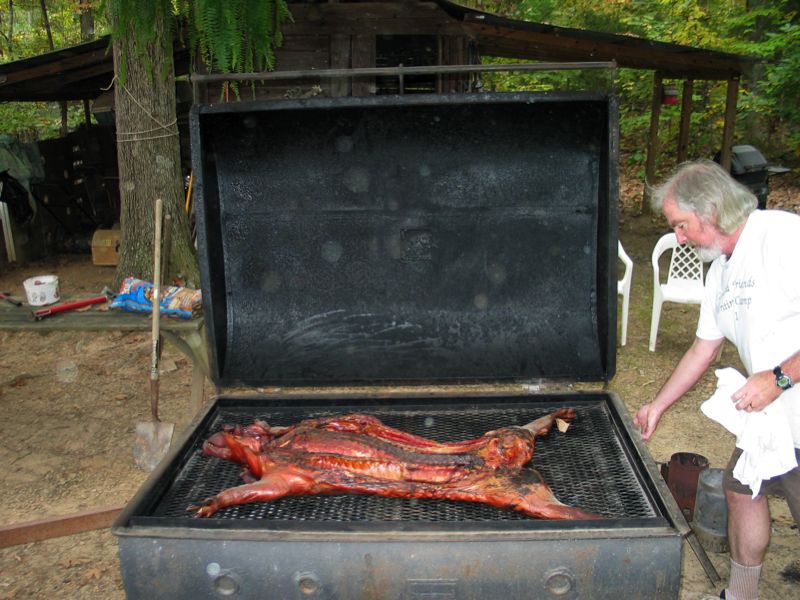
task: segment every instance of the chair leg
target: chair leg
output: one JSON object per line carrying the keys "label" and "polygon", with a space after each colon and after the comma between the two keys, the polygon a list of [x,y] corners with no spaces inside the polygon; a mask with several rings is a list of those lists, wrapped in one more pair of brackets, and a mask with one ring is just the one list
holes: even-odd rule
{"label": "chair leg", "polygon": [[653,301],[653,307],[651,321],[651,325],[649,347],[650,351],[654,353],[661,311],[663,301],[661,298],[655,297]]}
{"label": "chair leg", "polygon": [[626,346],[627,336],[628,317],[629,309],[629,295],[625,294],[623,297],[622,316],[621,342],[621,346]]}

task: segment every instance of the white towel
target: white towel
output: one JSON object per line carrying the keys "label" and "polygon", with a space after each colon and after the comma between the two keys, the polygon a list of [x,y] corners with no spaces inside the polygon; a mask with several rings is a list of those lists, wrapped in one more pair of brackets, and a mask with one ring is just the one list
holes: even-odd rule
{"label": "white towel", "polygon": [[721,424],[737,437],[736,446],[744,451],[734,468],[733,475],[742,483],[750,487],[755,498],[758,494],[763,480],[786,473],[797,466],[793,438],[784,408],[779,398],[761,411],[755,412],[738,411],[731,398],[734,392],[744,385],[746,378],[734,368],[726,368],[714,371],[718,379],[716,392],[701,405],[701,410],[705,415]]}

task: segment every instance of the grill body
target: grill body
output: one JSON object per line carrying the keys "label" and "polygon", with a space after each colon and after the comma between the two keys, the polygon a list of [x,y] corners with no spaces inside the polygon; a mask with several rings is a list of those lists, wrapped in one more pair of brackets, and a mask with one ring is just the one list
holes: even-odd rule
{"label": "grill body", "polygon": [[[198,252],[212,376],[220,386],[292,390],[286,396],[216,397],[146,483],[115,524],[125,588],[130,599],[272,598],[389,599],[520,599],[524,598],[673,600],[679,593],[682,518],[619,399],[613,393],[523,393],[533,381],[555,389],[576,381],[604,382],[614,377],[616,358],[618,117],[615,98],[599,93],[425,95],[314,99],[194,107],[190,119],[198,233]],[[500,426],[523,425],[562,406],[575,408],[579,417],[564,435],[555,431],[538,440],[532,464],[562,502],[604,516],[600,520],[563,522],[537,519],[475,503],[349,495],[297,497],[230,507],[205,520],[189,518],[185,508],[240,482],[238,465],[199,454],[202,442],[224,424],[264,420],[273,425],[292,425],[305,418],[359,412],[376,416],[391,426],[442,442],[472,439]]]}
{"label": "grill body", "polygon": [[507,534],[468,540],[448,539],[413,539],[409,541],[371,541],[355,539],[261,540],[174,539],[161,536],[126,540],[120,551],[128,598],[216,599],[221,598],[303,600],[307,598],[332,599],[472,600],[513,599],[655,600],[678,597],[680,551],[678,541],[626,533],[624,538],[598,537],[559,538],[553,531],[510,540]]}
{"label": "grill body", "polygon": [[[681,539],[674,525],[674,506],[662,483],[654,484],[655,465],[630,431],[620,400],[612,393],[561,393],[530,396],[482,395],[414,398],[280,399],[219,397],[149,480],[115,526],[128,598],[220,598],[229,594],[239,598],[476,598],[638,598],[651,600],[677,598],[680,574]],[[238,465],[199,454],[201,442],[224,423],[246,423],[258,418],[275,425],[289,425],[303,418],[362,412],[376,416],[389,425],[441,441],[467,439],[504,425],[521,425],[566,405],[575,408],[579,417],[564,434],[554,431],[538,440],[532,463],[562,502],[602,514],[604,519],[586,522],[544,521],[477,503],[387,498],[357,495],[292,497],[270,502],[230,506],[208,519],[193,519],[185,513],[186,506],[241,482]]]}

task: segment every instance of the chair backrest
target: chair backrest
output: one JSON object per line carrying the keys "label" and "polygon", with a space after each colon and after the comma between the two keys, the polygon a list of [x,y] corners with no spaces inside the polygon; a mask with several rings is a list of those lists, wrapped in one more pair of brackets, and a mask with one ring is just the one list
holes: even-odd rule
{"label": "chair backrest", "polygon": [[624,294],[627,287],[629,290],[632,274],[633,262],[625,251],[621,243],[618,240],[618,257],[623,262],[625,269],[622,277],[618,282],[618,294]]}
{"label": "chair backrest", "polygon": [[660,272],[659,263],[660,256],[667,250],[671,250],[672,252],[666,283],[673,283],[679,281],[698,281],[702,284],[704,277],[703,264],[694,248],[687,245],[679,245],[675,233],[668,233],[661,237],[654,248],[652,256],[652,265],[657,278]]}

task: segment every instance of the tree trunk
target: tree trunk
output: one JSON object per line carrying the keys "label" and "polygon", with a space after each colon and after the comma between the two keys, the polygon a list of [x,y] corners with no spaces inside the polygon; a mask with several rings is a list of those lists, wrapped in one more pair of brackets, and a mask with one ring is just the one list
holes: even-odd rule
{"label": "tree trunk", "polygon": [[[47,8],[45,0],[40,0],[40,5],[44,24],[46,32],[50,51],[54,51],[55,49]],[[67,137],[68,133],[68,105],[66,101],[60,101],[61,117],[60,137]]]}
{"label": "tree trunk", "polygon": [[[763,119],[759,116],[758,111],[749,111],[745,116],[745,135],[748,143],[762,143],[769,137]],[[745,74],[751,93],[758,94],[766,72],[766,62],[760,61],[751,66],[749,74]],[[764,40],[765,34],[765,17],[756,17],[754,26],[750,31],[748,37],[752,42],[760,42]],[[746,0],[746,11],[753,12],[764,6],[764,0]]]}
{"label": "tree trunk", "polygon": [[8,45],[8,54],[9,60],[13,60],[13,45],[14,23],[14,16],[15,16],[13,0],[9,0],[9,22]]}
{"label": "tree trunk", "polygon": [[45,0],[40,0],[40,4],[43,18],[43,22],[45,27],[46,32],[50,50],[54,50],[54,44],[53,40],[52,33],[49,21],[48,13]]}
{"label": "tree trunk", "polygon": [[651,212],[650,200],[651,198],[651,188],[654,184],[656,171],[657,160],[659,149],[659,124],[661,109],[661,97],[663,89],[663,77],[661,72],[654,72],[654,79],[653,90],[651,100],[651,112],[650,125],[648,137],[644,187],[641,208],[641,213],[646,214]]}
{"label": "tree trunk", "polygon": [[79,0],[81,35],[81,41],[89,41],[95,39],[94,16],[92,9],[91,0]]}
{"label": "tree trunk", "polygon": [[184,211],[183,188],[176,114],[175,79],[171,43],[164,43],[165,22],[157,20],[153,25],[158,40],[147,49],[147,59],[134,51],[135,34],[132,23],[128,24],[124,38],[114,41],[113,50],[115,73],[120,73],[120,60],[124,54],[127,68],[125,82],[115,81],[115,104],[121,211],[121,242],[115,282],[118,286],[126,276],[152,281],[153,271],[154,208],[156,197],[162,197],[165,212],[172,216],[169,256],[171,261],[163,275],[166,283],[179,274],[189,287],[199,287],[199,276],[195,252],[189,236],[188,220]]}

